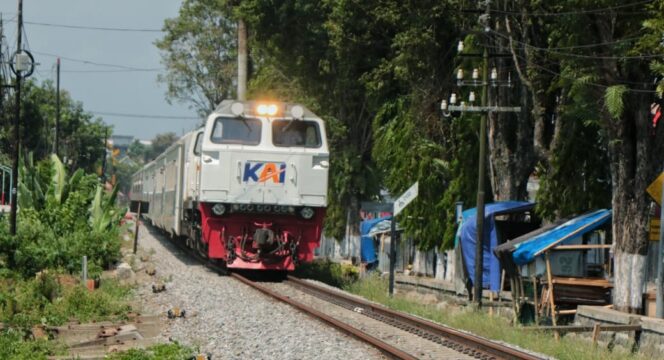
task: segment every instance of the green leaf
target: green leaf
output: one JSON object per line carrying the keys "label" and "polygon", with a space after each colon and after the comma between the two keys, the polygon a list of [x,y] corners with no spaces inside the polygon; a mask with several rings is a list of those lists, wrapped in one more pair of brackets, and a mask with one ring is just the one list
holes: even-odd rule
{"label": "green leaf", "polygon": [[607,88],[604,97],[606,107],[611,116],[616,120],[620,118],[624,110],[624,103],[623,96],[627,89],[626,85],[617,85],[615,86],[611,86]]}

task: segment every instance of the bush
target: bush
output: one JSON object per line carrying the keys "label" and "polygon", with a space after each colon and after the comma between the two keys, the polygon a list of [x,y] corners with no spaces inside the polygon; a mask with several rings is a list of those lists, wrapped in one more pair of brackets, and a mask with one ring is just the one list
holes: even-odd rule
{"label": "bush", "polygon": [[356,281],[359,276],[359,272],[356,267],[348,264],[342,264],[334,262],[328,259],[317,259],[309,263],[302,264],[296,269],[295,274],[298,277],[314,279],[325,283],[329,285],[342,288]]}
{"label": "bush", "polygon": [[31,276],[44,269],[53,268],[63,269],[71,273],[80,271],[83,255],[87,256],[90,268],[95,269],[107,268],[119,258],[121,241],[119,223],[124,211],[114,206],[117,189],[107,194],[103,191],[94,174],[84,174],[80,169],[70,176],[56,155],[35,165],[29,155],[21,166],[21,176],[19,186],[19,212],[16,237],[9,235],[7,221],[0,221],[0,250],[4,257],[4,265],[26,277]]}

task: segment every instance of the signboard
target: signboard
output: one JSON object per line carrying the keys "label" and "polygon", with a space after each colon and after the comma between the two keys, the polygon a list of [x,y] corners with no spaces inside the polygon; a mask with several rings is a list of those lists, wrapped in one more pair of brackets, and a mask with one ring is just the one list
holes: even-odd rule
{"label": "signboard", "polygon": [[661,202],[662,194],[662,188],[664,181],[664,171],[648,186],[647,190],[648,194],[650,194],[659,205],[662,206]]}
{"label": "signboard", "polygon": [[416,182],[394,202],[394,206],[393,215],[394,216],[398,215],[404,208],[418,196],[418,182]]}

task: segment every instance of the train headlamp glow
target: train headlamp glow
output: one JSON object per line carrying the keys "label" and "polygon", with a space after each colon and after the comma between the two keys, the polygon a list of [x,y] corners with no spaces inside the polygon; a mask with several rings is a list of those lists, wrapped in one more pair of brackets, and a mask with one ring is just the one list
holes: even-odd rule
{"label": "train headlamp glow", "polygon": [[278,108],[276,104],[259,104],[256,109],[256,111],[258,115],[267,116],[274,116],[278,113]]}
{"label": "train headlamp glow", "polygon": [[303,207],[300,211],[300,215],[305,219],[311,219],[314,215],[314,211],[312,208],[308,207]]}
{"label": "train headlamp glow", "polygon": [[226,210],[226,208],[224,204],[218,203],[212,207],[212,211],[214,214],[219,216],[224,214]]}
{"label": "train headlamp glow", "polygon": [[235,116],[239,116],[243,115],[244,111],[244,104],[239,102],[236,102],[231,105],[231,111]]}
{"label": "train headlamp glow", "polygon": [[295,119],[302,119],[302,118],[304,114],[304,109],[302,106],[296,105],[291,108],[291,116]]}

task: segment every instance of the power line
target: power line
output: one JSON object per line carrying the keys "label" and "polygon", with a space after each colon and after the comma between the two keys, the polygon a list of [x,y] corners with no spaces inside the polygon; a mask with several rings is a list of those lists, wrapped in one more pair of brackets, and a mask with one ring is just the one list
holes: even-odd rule
{"label": "power line", "polygon": [[[574,15],[585,14],[600,13],[641,5],[647,4],[652,2],[654,0],[645,0],[632,3],[608,7],[604,8],[590,9],[582,9],[563,12],[536,12],[530,13],[527,15],[536,17],[551,16],[557,16]],[[491,10],[491,12],[496,13],[512,15],[521,15],[522,12],[516,11]],[[637,12],[628,12],[637,14],[644,13],[650,13],[650,11],[641,11]]]}
{"label": "power line", "polygon": [[509,37],[509,36],[494,30],[491,30],[491,32],[505,39],[510,40],[523,46],[557,55],[569,57],[597,60],[617,60],[640,59],[652,59],[664,57],[664,54],[637,55],[631,56],[615,56],[593,55],[578,54],[574,53],[564,52],[558,51],[532,45]]}
{"label": "power line", "polygon": [[[161,29],[151,28],[132,28],[110,27],[99,27],[95,26],[75,25],[63,24],[49,23],[28,21],[24,21],[25,24],[35,25],[39,26],[71,29],[80,30],[108,31],[121,32],[140,32],[161,33],[165,31]],[[5,22],[13,22],[16,20],[12,19]]]}
{"label": "power line", "polygon": [[157,115],[147,114],[141,114],[119,113],[114,112],[92,111],[87,111],[96,115],[117,117],[134,118],[160,119],[178,119],[195,120],[199,120],[201,117],[183,116]]}
{"label": "power line", "polygon": [[[547,68],[538,64],[530,63],[529,65],[536,67],[552,75],[557,76],[564,79],[571,80],[579,80],[578,77],[570,76],[563,75],[563,74]],[[635,84],[639,84],[648,85],[645,83],[632,83],[626,82],[613,85],[607,85],[591,82],[583,82],[584,85],[588,85],[603,88],[608,88],[612,86],[619,85]],[[652,90],[638,89],[627,87],[626,91],[637,93],[656,93],[656,91]],[[527,59],[519,55],[515,55],[520,59],[527,62]]]}
{"label": "power line", "polygon": [[156,68],[152,69],[127,69],[105,70],[61,70],[62,73],[124,73],[147,72],[154,72],[165,71],[167,68]]}
{"label": "power line", "polygon": [[34,51],[32,51],[33,53],[45,56],[58,57],[65,60],[97,66],[111,67],[125,70],[138,71],[158,71],[162,68],[139,68],[131,66],[114,64],[103,63],[97,62],[81,59],[66,57],[56,54]]}

